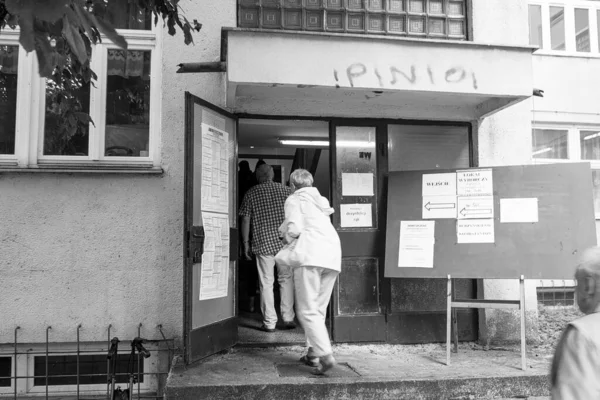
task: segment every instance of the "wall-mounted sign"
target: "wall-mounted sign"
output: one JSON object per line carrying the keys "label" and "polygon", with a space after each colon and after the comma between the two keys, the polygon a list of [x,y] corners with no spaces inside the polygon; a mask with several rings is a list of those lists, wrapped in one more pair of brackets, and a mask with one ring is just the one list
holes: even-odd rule
{"label": "wall-mounted sign", "polygon": [[438,174],[424,174],[422,178],[422,196],[456,196],[456,173],[440,173]]}
{"label": "wall-mounted sign", "polygon": [[493,196],[493,182],[492,169],[473,169],[471,170],[467,170],[457,171],[457,196]]}

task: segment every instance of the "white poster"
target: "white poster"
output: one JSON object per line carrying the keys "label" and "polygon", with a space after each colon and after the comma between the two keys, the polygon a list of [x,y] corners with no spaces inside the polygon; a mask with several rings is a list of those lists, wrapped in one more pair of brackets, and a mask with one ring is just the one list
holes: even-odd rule
{"label": "white poster", "polygon": [[467,170],[457,171],[457,196],[493,196],[493,180],[492,169],[473,169],[471,170]]}
{"label": "white poster", "polygon": [[480,219],[476,220],[457,220],[457,243],[495,243],[494,223],[494,219]]}
{"label": "white poster", "polygon": [[424,196],[422,199],[422,219],[457,219],[457,196]]}
{"label": "white poster", "polygon": [[342,173],[342,196],[374,196],[374,175],[371,173]]}
{"label": "white poster", "polygon": [[201,207],[202,211],[207,211],[224,213],[228,213],[229,209],[229,148],[228,133],[209,125],[202,123],[202,162]]}
{"label": "white poster", "polygon": [[500,223],[533,223],[538,222],[539,218],[538,211],[538,198],[514,198],[510,199],[500,199]]}
{"label": "white poster", "polygon": [[229,230],[230,229],[228,215],[208,212],[202,212],[202,219],[205,233],[204,252],[202,256],[202,261],[200,275],[200,287],[199,300],[204,300],[218,298],[227,296],[228,292],[229,274],[229,247],[230,243]]}
{"label": "white poster", "polygon": [[494,200],[493,196],[468,196],[466,197],[458,197],[458,219],[485,219],[494,218]]}
{"label": "white poster", "polygon": [[439,173],[437,174],[424,174],[422,178],[422,196],[456,196],[456,173]]}
{"label": "white poster", "polygon": [[341,215],[340,222],[341,227],[372,227],[372,204],[342,204],[340,207],[340,211]]}
{"label": "white poster", "polygon": [[401,221],[400,231],[399,246],[398,267],[433,268],[435,236],[434,233],[435,221]]}

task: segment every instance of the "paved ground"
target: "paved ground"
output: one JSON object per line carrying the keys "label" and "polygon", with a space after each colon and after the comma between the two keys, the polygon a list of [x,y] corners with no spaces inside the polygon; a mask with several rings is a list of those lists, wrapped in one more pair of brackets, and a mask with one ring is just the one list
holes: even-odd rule
{"label": "paved ground", "polygon": [[498,348],[487,351],[475,344],[460,344],[458,354],[452,354],[452,366],[445,366],[445,347],[437,344],[408,346],[392,345],[335,345],[335,354],[340,366],[327,377],[316,377],[310,373],[311,369],[297,362],[303,351],[301,346],[269,348],[236,348],[225,354],[217,355],[187,368],[176,367],[170,377],[167,387],[167,399],[195,398],[286,399],[306,398],[369,399],[510,399],[518,398],[543,399],[548,395],[548,373],[551,354],[529,353],[527,371],[520,370],[520,355],[518,347]]}

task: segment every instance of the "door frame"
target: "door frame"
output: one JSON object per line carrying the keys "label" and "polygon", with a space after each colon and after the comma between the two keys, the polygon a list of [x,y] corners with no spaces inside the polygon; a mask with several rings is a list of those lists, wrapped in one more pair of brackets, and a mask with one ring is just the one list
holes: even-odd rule
{"label": "door frame", "polygon": [[[476,146],[473,135],[473,122],[401,119],[385,118],[359,118],[326,116],[274,115],[246,113],[231,113],[199,98],[200,104],[214,111],[222,113],[236,121],[236,130],[239,135],[239,119],[246,119],[287,120],[291,121],[297,120],[323,121],[329,123],[330,183],[330,188],[332,195],[334,191],[335,155],[334,131],[335,125],[360,126],[386,126],[391,124],[454,126],[466,126],[468,130],[469,156],[472,168],[478,165],[477,159]],[[188,353],[188,329],[191,325],[191,310],[187,309],[188,300],[191,295],[188,291],[187,280],[192,278],[186,276],[193,271],[188,266],[188,232],[184,229],[184,258],[185,262],[184,285],[184,345],[186,357]],[[390,311],[391,293],[391,278],[384,278],[385,258],[379,267],[380,297],[381,312],[387,323],[387,316]],[[381,186],[381,197],[378,202],[379,212],[387,209],[387,168],[388,146],[382,150],[377,148],[378,152],[385,151],[385,173],[380,176],[378,182]],[[334,328],[334,311],[337,304],[334,291],[329,306],[329,320],[328,329],[333,338]],[[235,324],[238,323],[238,277],[236,272],[234,292]],[[380,218],[379,229],[385,234],[386,218]],[[190,189],[184,177],[186,198]],[[238,156],[238,137],[235,148],[236,165]],[[231,237],[232,242],[238,239],[237,234]],[[186,118],[190,118],[191,113],[186,113]],[[194,121],[186,121],[186,125],[192,123]],[[188,224],[186,211],[185,224]],[[387,142],[387,130],[384,136]],[[185,170],[190,167],[186,163]],[[186,111],[189,106],[186,101]],[[378,163],[378,168],[383,163]],[[237,187],[235,191],[237,198]],[[477,286],[477,282],[473,283]]]}
{"label": "door frame", "polygon": [[[184,198],[183,255],[184,259],[183,288],[183,335],[184,357],[185,364],[189,364],[217,352],[231,347],[237,343],[238,317],[237,313],[238,299],[237,293],[238,287],[237,264],[234,269],[233,286],[233,302],[234,312],[232,317],[198,328],[194,330],[192,318],[193,308],[193,284],[194,264],[191,249],[191,239],[193,223],[193,195],[194,181],[193,170],[195,158],[193,153],[194,139],[193,129],[194,125],[194,106],[199,105],[233,120],[235,125],[236,135],[238,130],[237,116],[187,91],[185,97],[184,171]],[[238,246],[238,229],[236,219],[234,224],[235,228],[230,227],[229,260],[235,255],[237,262]],[[234,185],[234,196],[228,201],[237,202],[237,177],[233,182],[229,183]],[[237,136],[233,156],[237,166]],[[236,173],[231,175],[238,177]],[[203,355],[197,357],[198,353]]]}

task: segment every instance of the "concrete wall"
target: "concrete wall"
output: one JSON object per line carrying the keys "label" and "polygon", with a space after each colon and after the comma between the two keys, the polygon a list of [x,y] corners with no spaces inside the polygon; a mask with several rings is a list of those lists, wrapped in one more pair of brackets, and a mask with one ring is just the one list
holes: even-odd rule
{"label": "concrete wall", "polygon": [[124,339],[136,337],[138,324],[143,323],[142,335],[158,339],[157,323],[163,325],[166,336],[181,338],[183,322],[183,238],[184,91],[189,91],[217,104],[224,105],[223,74],[175,74],[177,64],[181,62],[215,61],[219,59],[221,27],[235,25],[236,9],[234,0],[220,0],[216,2],[198,2],[186,0],[180,4],[189,19],[197,19],[203,23],[202,32],[195,35],[195,45],[184,46],[182,34],[170,38],[165,29],[163,60],[161,154],[164,174],[159,176],[62,173],[22,173],[0,174],[0,249],[1,253],[0,306],[0,343],[12,342],[14,326],[20,325],[19,341],[40,342],[45,341],[45,327],[52,326],[50,341],[72,342],[76,340],[76,325],[82,323],[82,340],[105,340],[108,323],[113,325],[112,333]]}
{"label": "concrete wall", "polygon": [[[531,100],[526,100],[474,123],[476,156],[479,167],[524,164],[531,164]],[[528,3],[518,0],[473,0],[473,37],[476,42],[499,43],[520,46],[527,46],[529,42],[528,19]],[[518,313],[501,310],[480,310],[480,340],[487,342],[491,341],[514,340],[519,339],[519,324]],[[484,298],[493,299],[519,299],[519,280],[481,280],[478,285],[479,295]],[[536,337],[537,303],[535,288],[535,281],[528,281],[526,285],[526,306],[528,310],[528,320],[527,324],[529,337]]]}

